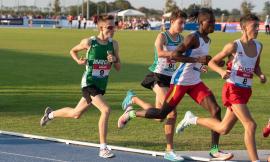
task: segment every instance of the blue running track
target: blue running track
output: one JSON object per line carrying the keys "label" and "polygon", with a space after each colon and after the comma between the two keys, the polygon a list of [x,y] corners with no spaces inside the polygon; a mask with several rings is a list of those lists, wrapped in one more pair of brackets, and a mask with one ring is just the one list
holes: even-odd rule
{"label": "blue running track", "polygon": [[155,157],[148,155],[138,154],[119,151],[114,151],[116,156],[114,158],[106,159],[101,158],[98,156],[99,150],[98,148],[82,146],[74,145],[68,145],[61,143],[40,140],[6,135],[0,134],[0,162],[169,162],[161,157]]}

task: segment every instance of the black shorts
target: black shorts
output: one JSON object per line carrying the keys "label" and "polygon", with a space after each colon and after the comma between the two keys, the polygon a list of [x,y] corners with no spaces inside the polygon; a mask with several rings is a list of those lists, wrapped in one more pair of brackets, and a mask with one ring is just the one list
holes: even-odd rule
{"label": "black shorts", "polygon": [[152,72],[150,72],[150,73],[146,75],[144,79],[141,83],[142,86],[148,89],[149,89],[153,90],[151,89],[153,88],[155,84],[157,84],[161,87],[168,87],[170,86],[171,76],[169,76],[165,75]]}
{"label": "black shorts", "polygon": [[102,90],[94,85],[89,85],[91,86],[83,87],[82,90],[82,96],[86,99],[87,103],[91,103],[92,101],[91,97],[90,96],[96,97],[95,96],[100,94],[103,95],[106,93],[104,92],[106,91]]}

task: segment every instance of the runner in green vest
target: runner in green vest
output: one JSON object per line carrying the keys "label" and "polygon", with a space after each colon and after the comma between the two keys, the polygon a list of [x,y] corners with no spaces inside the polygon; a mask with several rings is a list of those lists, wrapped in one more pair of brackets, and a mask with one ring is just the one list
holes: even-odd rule
{"label": "runner in green vest", "polygon": [[[55,118],[59,117],[68,118],[73,118],[77,119],[92,105],[93,105],[100,110],[101,114],[99,122],[99,127],[100,149],[99,156],[103,158],[109,158],[114,156],[111,150],[107,145],[106,137],[107,135],[108,120],[110,112],[110,107],[102,96],[105,94],[109,74],[112,65],[118,72],[121,66],[120,61],[119,54],[119,50],[117,41],[112,40],[115,30],[114,16],[108,16],[104,15],[99,17],[98,22],[98,26],[99,32],[98,36],[94,36],[90,38],[83,39],[80,43],[71,49],[70,53],[73,59],[80,65],[86,66],[86,69],[83,75],[81,84],[82,92],[82,96],[83,96],[75,108],[67,107],[62,108],[54,111],[49,107],[45,108],[45,112],[40,122],[40,126],[45,126],[48,122]],[[82,51],[87,49],[86,58],[79,58],[78,52]]]}
{"label": "runner in green vest", "polygon": [[[176,69],[176,61],[169,58],[172,54],[182,43],[184,38],[180,33],[183,31],[185,22],[187,17],[185,13],[179,10],[176,10],[172,12],[170,19],[171,23],[170,29],[166,31],[159,33],[155,41],[154,56],[154,60],[153,64],[149,68],[150,72],[146,76],[142,82],[141,85],[146,88],[152,90],[156,96],[155,107],[161,108],[165,97],[167,92],[170,85],[170,81],[173,74]],[[177,114],[176,109],[169,114],[168,114],[164,129],[165,129],[165,133],[167,142],[164,158],[171,161],[183,161],[184,159],[180,156],[175,153],[173,149],[173,142],[174,130]],[[129,90],[122,104],[122,108],[127,111],[130,111],[132,105],[139,105],[141,108],[146,109],[153,107],[151,104],[147,103],[138,97],[133,91]],[[121,121],[118,122],[118,127],[122,129]],[[160,121],[159,119],[156,120]]]}

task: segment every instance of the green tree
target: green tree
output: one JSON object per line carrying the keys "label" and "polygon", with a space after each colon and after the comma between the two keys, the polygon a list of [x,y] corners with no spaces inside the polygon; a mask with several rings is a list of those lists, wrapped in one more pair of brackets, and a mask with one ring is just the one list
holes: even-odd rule
{"label": "green tree", "polygon": [[269,15],[270,13],[270,2],[268,1],[264,3],[264,6],[263,11],[264,15]]}
{"label": "green tree", "polygon": [[183,9],[183,11],[187,13],[188,15],[192,15],[195,11],[199,11],[200,9],[200,5],[196,5],[195,3],[190,5],[189,6],[187,9]]}
{"label": "green tree", "polygon": [[167,13],[172,11],[176,9],[179,9],[177,6],[175,1],[173,0],[166,0],[165,7],[165,13]]}
{"label": "green tree", "polygon": [[71,15],[76,16],[78,13],[77,14],[78,10],[78,6],[74,5],[73,6],[69,6],[68,8],[70,16]]}
{"label": "green tree", "polygon": [[61,10],[60,1],[61,0],[55,0],[54,3],[53,7],[53,11],[55,15],[60,15]]}
{"label": "green tree", "polygon": [[241,13],[242,12],[238,9],[232,9],[231,11],[231,15],[234,17],[240,17]]}
{"label": "green tree", "polygon": [[247,2],[246,0],[242,2],[241,6],[241,10],[243,15],[250,14],[254,8],[255,7],[251,2]]}
{"label": "green tree", "polygon": [[116,10],[120,9],[123,10],[129,9],[133,9],[134,7],[133,8],[129,1],[123,0],[116,0],[116,1],[112,3],[114,7],[112,7]]}

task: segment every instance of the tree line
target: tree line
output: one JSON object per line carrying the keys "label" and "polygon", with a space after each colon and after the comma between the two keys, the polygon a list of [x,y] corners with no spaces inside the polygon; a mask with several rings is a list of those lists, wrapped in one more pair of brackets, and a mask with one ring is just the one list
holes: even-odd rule
{"label": "tree line", "polygon": [[[75,16],[81,14],[86,16],[87,12],[87,3],[85,2],[79,5],[73,5],[65,7],[61,4],[60,0],[54,0],[53,4],[49,4],[47,7],[42,8],[35,6],[25,6],[25,5],[13,7],[9,7],[1,6],[0,14],[4,14],[19,15],[21,16],[30,14],[35,15],[41,15],[45,17],[50,16],[66,15],[71,15]],[[112,12],[116,12],[121,10],[130,9],[135,9],[128,0],[116,0],[112,2],[101,1],[96,3],[92,1],[89,2],[89,16],[91,17],[95,15]],[[219,21],[239,21],[239,17],[244,14],[252,13],[255,6],[252,2],[244,0],[241,4],[240,9],[234,8],[230,10],[223,10],[219,8],[213,8],[213,11],[216,17]],[[144,7],[136,8],[147,15],[147,17],[154,17],[160,19],[162,14],[165,13],[170,12],[174,9],[179,8],[181,9],[189,15],[204,6],[194,3],[185,8],[178,6],[174,0],[165,0],[164,6],[164,10],[151,9]],[[266,1],[264,4],[263,11],[258,14],[263,19],[265,16],[270,14],[270,2]]]}

